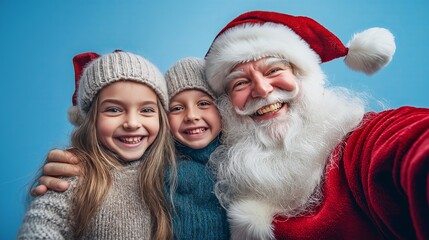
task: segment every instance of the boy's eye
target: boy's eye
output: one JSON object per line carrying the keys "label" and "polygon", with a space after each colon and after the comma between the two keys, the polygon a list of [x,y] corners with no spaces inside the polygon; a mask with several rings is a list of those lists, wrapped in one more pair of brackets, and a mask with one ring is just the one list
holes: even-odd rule
{"label": "boy's eye", "polygon": [[208,101],[201,101],[197,103],[199,104],[197,105],[202,106],[208,106],[212,104]]}
{"label": "boy's eye", "polygon": [[184,109],[182,106],[175,106],[170,108],[170,112],[176,112],[180,111]]}

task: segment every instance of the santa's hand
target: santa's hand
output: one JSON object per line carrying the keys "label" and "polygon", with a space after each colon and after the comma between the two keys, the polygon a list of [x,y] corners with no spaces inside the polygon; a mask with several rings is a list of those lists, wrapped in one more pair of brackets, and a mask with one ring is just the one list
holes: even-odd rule
{"label": "santa's hand", "polygon": [[64,180],[56,177],[67,176],[75,176],[80,175],[81,171],[80,167],[76,165],[79,161],[74,154],[67,151],[56,149],[48,152],[47,162],[43,168],[43,176],[39,178],[39,185],[35,188],[30,191],[33,196],[39,196],[45,194],[48,189],[62,192],[67,190],[69,186],[68,182]]}

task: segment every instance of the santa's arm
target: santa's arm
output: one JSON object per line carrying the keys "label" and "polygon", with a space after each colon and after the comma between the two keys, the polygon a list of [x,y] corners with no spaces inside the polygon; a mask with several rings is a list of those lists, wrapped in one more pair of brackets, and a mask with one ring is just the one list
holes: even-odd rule
{"label": "santa's arm", "polygon": [[372,220],[387,238],[410,238],[429,239],[429,184],[429,109],[424,109],[405,107],[399,109],[384,112],[368,117],[364,125],[353,133],[348,140],[344,153],[344,162],[348,183],[357,203]]}
{"label": "santa's arm", "polygon": [[427,114],[426,117],[421,119],[422,120],[416,119],[414,131],[418,133],[414,142],[405,156],[401,164],[400,179],[401,186],[407,197],[409,205],[411,218],[418,238],[421,239],[429,239],[429,158],[429,120]]}

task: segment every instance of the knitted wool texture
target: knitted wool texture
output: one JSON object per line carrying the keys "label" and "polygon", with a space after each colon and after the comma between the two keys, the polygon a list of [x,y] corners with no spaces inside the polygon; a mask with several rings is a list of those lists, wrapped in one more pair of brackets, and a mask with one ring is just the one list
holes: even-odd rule
{"label": "knitted wool texture", "polygon": [[[140,161],[135,161],[122,169],[116,170],[112,172],[113,184],[99,209],[93,218],[84,235],[81,239],[149,239],[151,228],[151,222],[149,210],[140,197],[138,184]],[[73,239],[72,223],[71,214],[71,198],[77,181],[77,177],[67,179],[71,183],[71,187],[65,192],[48,191],[45,195],[34,198],[25,215],[23,223],[20,228],[18,239]]]}
{"label": "knitted wool texture", "polygon": [[168,104],[167,88],[164,77],[157,67],[146,59],[133,53],[118,51],[100,57],[90,62],[85,68],[80,78],[79,82],[78,95],[77,93],[78,106],[82,114],[86,114],[87,113],[95,95],[104,87],[114,82],[121,80],[130,80],[146,84],[153,89],[160,99],[162,104],[166,108]]}
{"label": "knitted wool texture", "polygon": [[[230,239],[230,231],[225,210],[221,206],[213,192],[214,184],[214,176],[207,164],[210,155],[216,148],[219,144],[219,139],[217,138],[207,146],[201,149],[193,149],[176,142],[176,147],[178,156],[177,169],[178,176],[177,183],[177,188],[173,196],[173,203],[175,207],[175,211],[171,210],[173,219],[174,239],[205,239],[210,240],[219,239]],[[165,187],[167,198],[169,199],[168,169],[165,180]]]}
{"label": "knitted wool texture", "polygon": [[182,59],[177,62],[166,72],[165,77],[167,84],[168,94],[170,98],[174,97],[177,94],[185,90],[194,89],[200,90],[208,94],[213,98],[215,97],[214,93],[206,81],[204,69],[205,65],[205,61],[202,59],[194,57],[191,57]]}

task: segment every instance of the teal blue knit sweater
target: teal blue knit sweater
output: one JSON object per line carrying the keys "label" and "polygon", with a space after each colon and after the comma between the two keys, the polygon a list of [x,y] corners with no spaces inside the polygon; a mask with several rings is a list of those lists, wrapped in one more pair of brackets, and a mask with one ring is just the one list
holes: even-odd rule
{"label": "teal blue knit sweater", "polygon": [[[176,142],[177,158],[177,171],[178,175],[176,191],[173,196],[173,203],[175,207],[175,211],[171,211],[173,217],[174,239],[229,239],[229,227],[225,210],[220,205],[216,197],[213,192],[214,182],[214,177],[211,171],[207,166],[210,155],[220,143],[218,137],[209,144],[209,145],[202,149],[192,149]],[[168,181],[165,181],[167,198],[170,198]]]}

